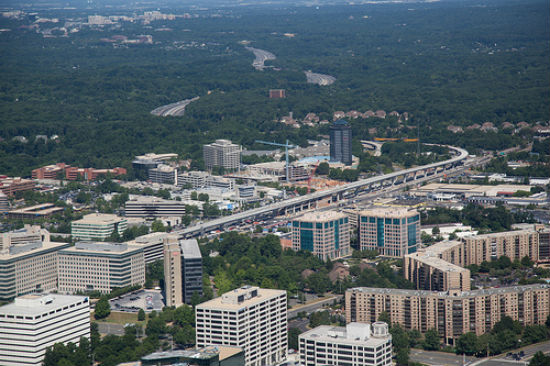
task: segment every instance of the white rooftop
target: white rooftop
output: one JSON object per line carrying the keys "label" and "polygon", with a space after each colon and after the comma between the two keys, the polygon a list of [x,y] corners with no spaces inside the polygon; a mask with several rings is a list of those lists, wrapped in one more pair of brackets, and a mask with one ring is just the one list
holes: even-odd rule
{"label": "white rooftop", "polygon": [[43,295],[26,295],[15,298],[14,302],[0,307],[0,314],[11,315],[38,315],[48,311],[69,305],[81,301],[87,300],[89,298],[82,296],[74,296],[54,294],[47,294]]}

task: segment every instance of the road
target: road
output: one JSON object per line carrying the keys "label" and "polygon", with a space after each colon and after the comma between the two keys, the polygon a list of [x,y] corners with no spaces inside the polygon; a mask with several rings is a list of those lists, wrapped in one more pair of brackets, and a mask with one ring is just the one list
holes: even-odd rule
{"label": "road", "polygon": [[546,354],[550,354],[550,341],[539,343],[521,348],[516,350],[510,351],[512,353],[517,353],[522,350],[525,354],[520,361],[515,361],[510,357],[506,357],[503,353],[503,355],[496,356],[490,359],[485,359],[474,362],[471,366],[494,366],[507,365],[511,366],[516,365],[525,365],[533,356],[536,352],[540,351]]}
{"label": "road", "polygon": [[[305,206],[310,202],[315,202],[321,199],[341,195],[349,191],[358,193],[359,190],[367,188],[375,183],[381,185],[389,182],[389,187],[395,183],[397,185],[406,180],[403,178],[413,175],[417,172],[426,172],[429,170],[437,171],[436,175],[446,169],[448,170],[452,169],[453,165],[463,162],[468,156],[468,152],[460,148],[449,146],[447,147],[459,154],[445,161],[407,169],[383,175],[372,177],[321,191],[317,191],[313,193],[278,202],[254,209],[219,218],[200,224],[188,227],[182,230],[175,231],[174,233],[184,238],[205,234],[206,232],[217,229],[229,224],[241,222],[248,219],[275,214],[289,208]],[[424,173],[423,179],[427,177],[428,173]],[[420,180],[412,180],[411,183]],[[400,178],[401,182],[397,182]]]}
{"label": "road", "polygon": [[[437,366],[463,366],[463,357],[461,356],[449,353],[419,350],[421,349],[412,349],[410,353],[410,358],[412,361],[419,362],[423,364]],[[476,359],[475,357],[465,357],[466,364],[467,363]]]}
{"label": "road", "polygon": [[190,103],[199,99],[199,96],[193,98],[184,100],[166,105],[157,108],[150,112],[150,113],[154,115],[163,117],[170,116],[183,116],[186,108]]}
{"label": "road", "polygon": [[336,296],[323,300],[321,300],[311,304],[306,304],[298,308],[288,310],[288,318],[290,319],[296,317],[299,312],[303,312],[310,313],[317,310],[322,308],[323,306],[324,305],[331,304],[335,301],[339,302],[343,295],[336,295]]}
{"label": "road", "polygon": [[267,51],[250,47],[244,47],[248,50],[254,53],[255,57],[256,57],[252,64],[254,68],[261,71],[262,70],[267,66],[264,65],[266,61],[271,60],[275,60],[276,56],[273,54]]}
{"label": "road", "polygon": [[332,76],[318,73],[314,73],[310,71],[303,71],[306,75],[307,81],[308,83],[317,84],[321,86],[325,86],[333,84],[336,80],[336,78]]}

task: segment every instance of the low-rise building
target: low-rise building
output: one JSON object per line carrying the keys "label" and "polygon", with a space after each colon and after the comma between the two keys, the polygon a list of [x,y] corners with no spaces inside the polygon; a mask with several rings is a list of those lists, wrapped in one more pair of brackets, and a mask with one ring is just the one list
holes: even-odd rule
{"label": "low-rise building", "polygon": [[388,329],[388,325],[383,322],[376,322],[371,325],[367,324],[352,322],[343,327],[337,327],[326,325],[322,325],[299,335],[299,344],[300,364],[305,366],[332,365],[365,366],[369,365],[376,366],[392,365],[392,337]]}
{"label": "low-rise building", "polygon": [[8,218],[13,219],[28,219],[35,220],[41,218],[48,217],[61,212],[65,209],[62,207],[57,207],[52,203],[45,203],[43,204],[35,205],[27,207],[12,210],[8,211]]}
{"label": "low-rise building", "polygon": [[142,217],[150,219],[153,219],[161,217],[181,217],[185,215],[185,203],[175,200],[168,200],[150,196],[140,196],[129,200],[125,204],[125,216],[130,217]]}
{"label": "low-rise building", "polygon": [[167,184],[177,185],[178,181],[178,169],[174,167],[167,165],[161,164],[156,167],[148,170],[148,175],[149,179],[154,183]]}
{"label": "low-rise building", "polygon": [[302,250],[311,252],[323,260],[331,260],[341,258],[351,254],[350,239],[350,229],[349,218],[344,214],[331,211],[325,212],[315,212],[309,213],[297,218],[292,221],[292,237],[293,249],[296,251]]}
{"label": "low-rise building", "polygon": [[21,192],[35,189],[36,184],[35,180],[25,179],[18,177],[11,178],[4,175],[0,175],[0,191],[4,193],[7,196],[12,196],[17,192]]}
{"label": "low-rise building", "polygon": [[90,313],[88,297],[76,296],[66,296],[54,294],[46,295],[27,295],[16,298],[14,302],[0,307],[0,364],[4,366],[41,366],[47,349],[57,343],[70,343],[79,344],[81,337],[90,338]]}
{"label": "low-rise building", "polygon": [[77,242],[75,246],[59,251],[58,284],[59,292],[70,294],[78,292],[98,291],[107,295],[112,289],[138,285],[143,285],[145,281],[145,265],[143,248],[130,246],[126,243]]}
{"label": "low-rise building", "polygon": [[178,350],[162,352],[157,352],[141,357],[140,366],[175,365],[189,365],[212,366],[237,366],[244,365],[245,362],[243,349],[239,347],[219,346],[209,346],[201,348],[195,348],[183,350]]}
{"label": "low-rise building", "polygon": [[96,240],[100,241],[106,239],[116,232],[121,236],[127,227],[127,222],[125,218],[112,214],[107,214],[93,213],[84,216],[82,219],[71,222],[71,235],[77,240],[82,240],[91,241]]}

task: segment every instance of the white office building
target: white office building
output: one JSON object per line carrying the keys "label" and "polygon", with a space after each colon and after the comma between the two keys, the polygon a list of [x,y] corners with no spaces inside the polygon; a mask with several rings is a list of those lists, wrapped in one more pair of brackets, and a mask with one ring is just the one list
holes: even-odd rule
{"label": "white office building", "polygon": [[220,167],[229,171],[237,170],[240,166],[241,146],[234,144],[229,140],[219,139],[214,142],[203,146],[203,153],[205,166],[208,170],[212,170],[213,167]]}
{"label": "white office building", "polygon": [[387,323],[381,322],[372,323],[372,330],[370,324],[352,322],[343,327],[337,327],[322,325],[300,335],[299,344],[300,364],[304,366],[331,365],[362,366],[383,366],[392,364],[392,338],[389,332]]}
{"label": "white office building", "polygon": [[204,347],[210,345],[235,346],[245,349],[245,366],[275,365],[286,360],[287,346],[287,300],[286,291],[245,286],[201,304],[196,307],[196,347]]}
{"label": "white office building", "polygon": [[52,346],[56,343],[78,343],[81,337],[90,337],[90,313],[88,297],[50,294],[46,295],[27,295],[16,298],[14,302],[0,307],[0,366],[41,366],[47,348]]}

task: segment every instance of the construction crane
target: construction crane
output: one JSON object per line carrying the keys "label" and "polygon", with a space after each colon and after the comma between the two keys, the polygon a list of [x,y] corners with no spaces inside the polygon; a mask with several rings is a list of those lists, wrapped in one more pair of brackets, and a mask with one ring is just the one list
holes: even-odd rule
{"label": "construction crane", "polygon": [[286,143],[287,144],[282,144],[274,142],[270,142],[261,140],[256,140],[255,142],[274,146],[285,147],[286,171],[286,181],[289,182],[289,160],[288,149],[290,148],[294,148],[297,146],[289,144],[289,140],[287,138]]}

